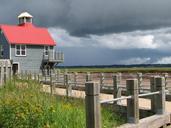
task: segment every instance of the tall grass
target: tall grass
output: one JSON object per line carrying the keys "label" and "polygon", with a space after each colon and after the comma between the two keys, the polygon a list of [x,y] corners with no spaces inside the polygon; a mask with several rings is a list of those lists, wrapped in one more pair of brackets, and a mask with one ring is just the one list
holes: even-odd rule
{"label": "tall grass", "polygon": [[[63,97],[59,97],[51,96],[50,94],[46,94],[41,91],[42,90],[40,84],[34,81],[28,81],[17,80],[17,81],[13,82],[15,81],[8,82],[3,86],[5,87],[0,88],[0,127],[3,128],[85,128],[86,124],[85,123],[85,115],[84,100],[80,99],[76,99],[70,98],[70,99]],[[120,115],[113,114],[111,109],[104,109],[103,107],[102,112],[102,116],[103,128],[109,128],[114,126],[118,126],[120,124],[124,122]]]}
{"label": "tall grass", "polygon": [[[141,67],[127,68],[123,67],[125,68],[68,68],[67,70],[70,72],[78,72],[82,73],[89,72],[94,72],[101,73],[99,72],[110,73],[122,72],[129,73],[137,73],[135,72],[149,73],[164,72],[171,72],[171,68],[169,67]],[[62,69],[61,67],[61,71],[64,72],[65,70],[66,69]]]}

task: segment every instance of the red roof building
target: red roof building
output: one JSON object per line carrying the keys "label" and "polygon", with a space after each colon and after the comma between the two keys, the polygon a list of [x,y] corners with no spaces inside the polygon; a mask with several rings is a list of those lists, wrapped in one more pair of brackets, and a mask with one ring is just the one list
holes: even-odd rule
{"label": "red roof building", "polygon": [[24,24],[19,24],[18,26],[10,25],[0,25],[0,28],[3,32],[5,36],[10,44],[19,44],[36,45],[44,45],[55,46],[56,44],[55,42],[50,35],[47,29],[46,28],[42,28],[34,26],[32,23],[26,23]]}
{"label": "red roof building", "polygon": [[54,65],[58,63],[63,62],[63,54],[61,53],[56,53],[55,49],[56,43],[52,38],[47,29],[33,25],[32,20],[33,16],[31,15],[27,12],[23,12],[18,16],[19,24],[17,25],[0,25],[0,48],[1,58],[13,60],[13,72],[19,72],[22,70],[26,70],[35,71],[39,72],[40,69],[44,70],[47,67],[52,69]]}

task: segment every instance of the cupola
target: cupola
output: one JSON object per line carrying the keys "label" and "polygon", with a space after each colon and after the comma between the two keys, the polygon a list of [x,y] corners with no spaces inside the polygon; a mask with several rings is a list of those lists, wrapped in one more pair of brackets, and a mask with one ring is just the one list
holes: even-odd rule
{"label": "cupola", "polygon": [[18,16],[19,24],[20,25],[27,23],[32,23],[33,16],[27,12],[24,12],[22,13]]}

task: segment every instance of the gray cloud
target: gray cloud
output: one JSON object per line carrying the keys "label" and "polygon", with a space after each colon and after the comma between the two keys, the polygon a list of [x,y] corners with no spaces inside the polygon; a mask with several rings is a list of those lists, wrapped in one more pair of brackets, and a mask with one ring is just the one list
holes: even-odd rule
{"label": "gray cloud", "polygon": [[135,0],[28,0],[14,0],[10,1],[4,0],[0,0],[0,24],[17,24],[17,16],[23,11],[29,11],[34,17],[34,24],[47,27],[54,38],[57,42],[58,47],[65,52],[65,61],[64,65],[76,65],[109,64],[115,64],[148,63],[171,63],[171,33],[171,0],[145,0],[141,1]]}
{"label": "gray cloud", "polygon": [[161,63],[170,63],[171,54],[170,49],[171,51],[171,27],[167,27],[169,28],[164,28],[152,30],[146,30],[127,32],[118,33],[114,33],[102,35],[89,35],[89,37],[77,37],[70,35],[69,34],[66,30],[58,28],[49,28],[49,31],[57,42],[57,48],[59,49],[63,48],[66,58],[65,65],[77,65],[106,64],[138,64]]}
{"label": "gray cloud", "polygon": [[145,0],[143,1],[131,0],[74,0],[28,0],[30,1],[24,0],[14,0],[10,1],[4,0],[0,0],[0,23],[16,23],[17,21],[16,16],[24,10],[28,11],[34,15],[35,19],[34,18],[35,23],[42,26],[51,27],[60,27],[67,30],[70,34],[78,36],[83,36],[91,34],[101,34],[121,32],[125,32],[134,30],[153,29],[155,28],[171,26],[171,17],[170,13],[171,9],[171,0]]}

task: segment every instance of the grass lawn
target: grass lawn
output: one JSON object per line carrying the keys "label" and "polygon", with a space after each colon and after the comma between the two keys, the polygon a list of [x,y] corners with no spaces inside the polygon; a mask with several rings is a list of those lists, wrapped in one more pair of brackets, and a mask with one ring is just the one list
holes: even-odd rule
{"label": "grass lawn", "polygon": [[[133,68],[67,68],[68,72],[101,72],[108,73],[123,72],[132,73],[139,72],[146,73],[161,72],[171,72],[171,67],[145,67],[147,68],[139,67],[135,67]],[[62,71],[66,70],[62,68],[61,68]]]}
{"label": "grass lawn", "polygon": [[[34,81],[18,80],[14,80],[16,81],[7,82],[4,87],[0,88],[0,127],[3,128],[85,128],[86,124],[85,123],[85,107],[84,100],[82,99],[76,99],[56,96],[51,96],[50,94],[46,94],[40,91],[42,86],[36,82]],[[103,128],[112,128],[124,123],[125,121],[124,117],[117,113],[115,113],[109,108],[102,108],[102,124]]]}

